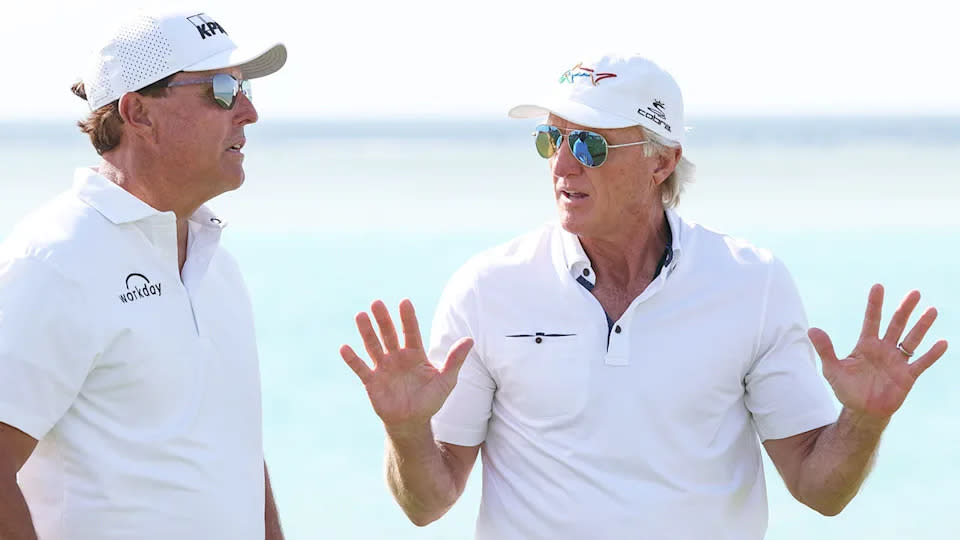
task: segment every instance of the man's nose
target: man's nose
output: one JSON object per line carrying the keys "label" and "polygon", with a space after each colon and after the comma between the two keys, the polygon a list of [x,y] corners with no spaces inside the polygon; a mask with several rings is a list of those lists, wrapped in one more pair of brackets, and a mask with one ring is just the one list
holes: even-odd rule
{"label": "man's nose", "polygon": [[237,123],[241,125],[256,123],[259,117],[255,107],[252,102],[243,92],[239,92],[235,98],[237,101],[234,108],[234,112],[236,116]]}
{"label": "man's nose", "polygon": [[554,177],[564,177],[574,175],[582,172],[583,166],[576,158],[571,151],[568,140],[565,136],[561,141],[556,153],[552,159],[552,168]]}

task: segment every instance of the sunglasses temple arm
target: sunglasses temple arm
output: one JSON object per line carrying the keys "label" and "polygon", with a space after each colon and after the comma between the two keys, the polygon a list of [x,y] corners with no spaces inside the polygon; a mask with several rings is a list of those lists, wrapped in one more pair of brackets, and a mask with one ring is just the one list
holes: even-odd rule
{"label": "sunglasses temple arm", "polygon": [[607,144],[607,148],[614,148],[631,146],[647,144],[651,141],[640,141],[638,142],[626,143],[622,144],[612,145]]}

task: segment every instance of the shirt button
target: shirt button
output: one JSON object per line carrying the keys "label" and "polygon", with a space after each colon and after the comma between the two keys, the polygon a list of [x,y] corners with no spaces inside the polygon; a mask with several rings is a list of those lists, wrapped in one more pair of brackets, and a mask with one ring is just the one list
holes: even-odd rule
{"label": "shirt button", "polygon": [[536,337],[535,340],[535,342],[539,344],[540,343],[543,341],[542,338],[543,337]]}
{"label": "shirt button", "polygon": [[583,273],[584,276],[588,276],[590,275],[590,271],[587,267],[586,269],[584,269],[582,273]]}
{"label": "shirt button", "polygon": [[614,328],[615,333],[620,334],[622,331],[621,327],[618,325]]}

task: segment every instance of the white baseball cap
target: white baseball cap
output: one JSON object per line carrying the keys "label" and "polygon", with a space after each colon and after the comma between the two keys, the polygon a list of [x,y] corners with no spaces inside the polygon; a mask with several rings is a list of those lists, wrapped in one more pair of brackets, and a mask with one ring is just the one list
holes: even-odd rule
{"label": "white baseball cap", "polygon": [[596,60],[580,62],[558,76],[543,98],[535,104],[525,104],[514,107],[507,113],[514,118],[528,118],[544,116],[550,113],[577,124],[598,129],[621,128],[640,125],[666,139],[682,145],[684,140],[684,125],[683,102],[679,87],[672,76],[648,59],[635,55],[606,55]]}
{"label": "white baseball cap", "polygon": [[286,61],[287,53],[283,43],[277,43],[265,49],[249,50],[238,48],[222,25],[206,13],[188,12],[155,12],[141,10],[123,22],[94,54],[82,77],[89,107],[94,110],[119,99],[125,93],[141,89],[165,77],[181,71],[202,71],[238,67],[246,80],[266,76],[280,69]]}

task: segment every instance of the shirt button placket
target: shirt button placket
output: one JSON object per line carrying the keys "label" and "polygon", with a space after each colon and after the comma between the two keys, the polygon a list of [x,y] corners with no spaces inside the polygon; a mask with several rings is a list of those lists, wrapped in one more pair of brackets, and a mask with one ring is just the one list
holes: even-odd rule
{"label": "shirt button placket", "polygon": [[616,322],[611,330],[608,350],[605,361],[606,365],[617,366],[624,366],[629,365],[629,348],[627,338],[623,329],[627,322],[622,317],[621,320]]}

